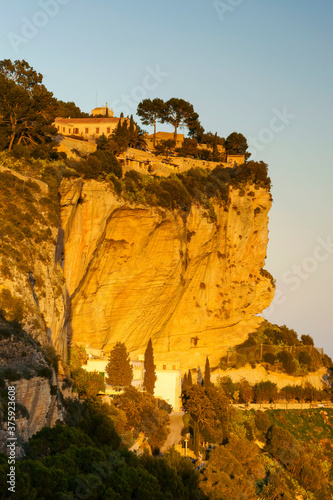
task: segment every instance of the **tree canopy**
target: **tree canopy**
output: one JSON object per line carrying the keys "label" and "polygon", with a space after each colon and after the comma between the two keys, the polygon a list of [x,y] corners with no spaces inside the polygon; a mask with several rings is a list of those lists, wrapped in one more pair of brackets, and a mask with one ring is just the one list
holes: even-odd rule
{"label": "tree canopy", "polygon": [[15,144],[20,145],[28,146],[33,149],[43,148],[51,150],[51,140],[50,135],[55,133],[55,128],[51,125],[55,117],[56,101],[51,92],[48,91],[42,83],[43,76],[35,71],[25,60],[17,60],[13,62],[8,59],[0,61],[0,149],[6,149],[11,150]]}
{"label": "tree canopy", "polygon": [[129,147],[141,149],[146,146],[143,130],[136,124],[132,115],[129,120],[122,118],[119,121],[116,128],[108,138],[102,135],[98,142],[98,149],[106,150],[113,153],[115,155],[122,153]]}
{"label": "tree canopy", "polygon": [[233,132],[233,133],[229,135],[225,141],[225,146],[227,155],[246,155],[246,152],[248,148],[248,146],[246,138],[240,133]]}
{"label": "tree canopy", "polygon": [[144,125],[152,125],[154,128],[154,136],[153,143],[154,149],[156,145],[156,122],[162,118],[163,112],[165,105],[164,101],[158,98],[152,99],[154,100],[149,99],[145,99],[138,104],[137,113],[141,120]]}
{"label": "tree canopy", "polygon": [[174,140],[177,141],[177,129],[186,126],[190,129],[194,129],[198,126],[199,120],[198,121],[199,116],[194,110],[193,105],[186,101],[182,99],[175,98],[171,98],[166,102],[163,110],[162,119],[162,123],[169,123],[174,126]]}
{"label": "tree canopy", "polygon": [[81,110],[74,102],[65,102],[61,100],[57,100],[57,103],[55,112],[57,117],[61,117],[68,118],[66,117],[75,118],[79,118],[90,117],[89,113],[83,112]]}
{"label": "tree canopy", "polygon": [[98,149],[95,152],[90,154],[87,159],[83,159],[74,166],[75,170],[86,178],[91,178],[96,179],[100,177],[103,177],[112,175],[118,178],[122,178],[122,169],[121,165],[116,158],[112,152],[106,150]]}
{"label": "tree canopy", "polygon": [[127,350],[125,344],[118,341],[110,353],[109,361],[106,367],[107,383],[113,386],[122,386],[126,387],[130,386],[133,378],[133,370]]}

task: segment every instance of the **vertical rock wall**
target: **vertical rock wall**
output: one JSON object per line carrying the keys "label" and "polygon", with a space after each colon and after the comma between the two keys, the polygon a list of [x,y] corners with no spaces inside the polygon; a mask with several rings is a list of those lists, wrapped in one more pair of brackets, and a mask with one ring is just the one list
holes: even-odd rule
{"label": "vertical rock wall", "polygon": [[61,188],[61,217],[64,236],[64,270],[71,306],[69,330],[72,342],[109,351],[118,340],[124,342],[132,354],[144,353],[149,338],[152,338],[155,356],[159,360],[180,361],[183,368],[202,366],[207,354],[213,364],[218,362],[228,346],[241,342],[262,322],[258,315],[271,303],[274,293],[274,285],[269,274],[263,270],[268,240],[268,214],[271,204],[270,192],[249,184],[244,192],[230,188],[228,206],[215,204],[216,221],[212,221],[202,206],[193,205],[187,219],[178,211],[131,204],[117,197],[106,184],[95,181],[65,180]]}

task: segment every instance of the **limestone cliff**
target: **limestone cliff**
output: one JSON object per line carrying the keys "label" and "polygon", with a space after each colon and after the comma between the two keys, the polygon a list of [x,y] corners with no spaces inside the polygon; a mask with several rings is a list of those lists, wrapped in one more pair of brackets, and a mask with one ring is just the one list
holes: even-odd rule
{"label": "limestone cliff", "polygon": [[[15,386],[16,402],[16,425],[15,436],[17,439],[18,450],[17,448],[18,455],[22,455],[22,444],[26,442],[37,432],[46,426],[51,427],[58,421],[63,421],[63,417],[64,411],[57,395],[52,395],[50,389],[50,385],[47,378],[39,377],[34,377],[28,380],[24,379],[14,382],[7,381],[7,385],[11,387]],[[0,422],[0,452],[6,451],[7,437],[7,427],[6,422]],[[22,414],[19,410],[23,407],[26,414]]]}
{"label": "limestone cliff", "polygon": [[226,347],[243,341],[262,321],[257,315],[270,305],[274,294],[274,285],[268,272],[263,270],[268,240],[268,212],[272,203],[269,190],[249,184],[242,190],[230,187],[228,205],[216,202],[214,206],[216,220],[212,221],[202,206],[193,204],[186,218],[181,211],[134,204],[117,197],[107,183],[88,180],[63,180],[61,187],[61,223],[64,236],[64,272],[71,305],[68,328],[72,342],[109,351],[118,340],[124,342],[132,355],[143,353],[150,337],[152,339],[155,357],[160,360],[181,362],[182,369],[201,366],[208,355],[212,364],[217,364]]}

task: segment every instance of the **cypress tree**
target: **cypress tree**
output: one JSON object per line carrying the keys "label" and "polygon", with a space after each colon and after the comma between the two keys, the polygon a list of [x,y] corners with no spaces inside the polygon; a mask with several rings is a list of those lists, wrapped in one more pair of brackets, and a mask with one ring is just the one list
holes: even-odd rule
{"label": "cypress tree", "polygon": [[133,370],[127,350],[125,344],[117,342],[115,346],[112,350],[110,354],[109,361],[105,369],[107,375],[106,382],[113,386],[122,386],[126,387],[130,386],[133,378]]}
{"label": "cypress tree", "polygon": [[155,384],[157,377],[155,372],[154,359],[152,342],[150,338],[145,352],[144,369],[145,367],[144,382],[144,386],[147,392],[153,395],[154,391]]}
{"label": "cypress tree", "polygon": [[188,385],[190,388],[193,384],[191,371],[189,369],[188,374]]}
{"label": "cypress tree", "polygon": [[207,355],[206,360],[204,376],[204,383],[203,385],[207,388],[211,386],[210,375],[210,366],[208,357]]}
{"label": "cypress tree", "polygon": [[137,134],[135,129],[135,125],[133,117],[133,115],[132,114],[130,118],[129,131],[128,129],[129,137],[129,146],[131,147],[135,147],[137,140]]}
{"label": "cypress tree", "polygon": [[218,144],[217,137],[217,133],[215,133],[213,144],[213,161],[220,161],[220,156],[217,144]]}
{"label": "cypress tree", "polygon": [[188,386],[188,377],[186,373],[184,374],[183,383],[183,390],[187,388],[188,388],[189,384]]}
{"label": "cypress tree", "polygon": [[198,423],[195,421],[194,420],[193,431],[193,435],[194,433],[193,440],[193,450],[196,456],[198,456],[199,452],[200,440],[200,432]]}

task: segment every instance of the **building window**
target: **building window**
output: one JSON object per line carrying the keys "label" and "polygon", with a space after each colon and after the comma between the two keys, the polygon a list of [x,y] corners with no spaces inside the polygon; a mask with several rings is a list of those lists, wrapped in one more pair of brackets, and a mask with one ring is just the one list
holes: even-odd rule
{"label": "building window", "polygon": [[163,365],[163,370],[166,370],[166,365]]}
{"label": "building window", "polygon": [[57,126],[58,131],[61,129],[59,128],[61,127]]}
{"label": "building window", "polygon": [[176,370],[176,366],[174,365],[172,365],[172,370]]}
{"label": "building window", "polygon": [[71,134],[71,128],[69,128],[68,133]]}
{"label": "building window", "polygon": [[65,132],[65,127],[63,127],[63,132]]}
{"label": "building window", "polygon": [[89,130],[88,128],[85,128],[85,134],[88,134]]}
{"label": "building window", "polygon": [[110,134],[111,128],[109,127],[107,127],[107,134]]}
{"label": "building window", "polygon": [[74,128],[73,131],[74,134],[79,134],[79,129],[78,128]]}
{"label": "building window", "polygon": [[99,134],[100,130],[99,128],[96,128],[96,134]]}

